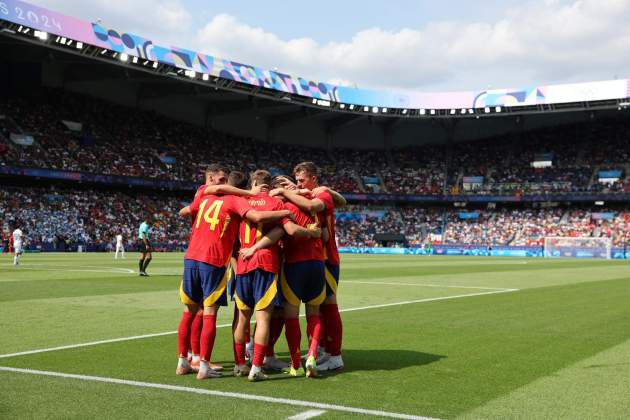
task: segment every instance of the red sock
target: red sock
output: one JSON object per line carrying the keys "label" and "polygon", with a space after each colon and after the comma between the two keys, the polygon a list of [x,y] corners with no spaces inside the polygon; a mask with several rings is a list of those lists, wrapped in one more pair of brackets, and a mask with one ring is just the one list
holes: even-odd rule
{"label": "red sock", "polygon": [[201,358],[203,361],[210,362],[211,358],[212,351],[216,335],[216,315],[203,315],[203,324],[201,336],[200,351]]}
{"label": "red sock", "polygon": [[245,364],[245,348],[246,344],[244,343],[236,343],[235,341],[234,346],[234,350],[235,364],[237,365],[241,365]]}
{"label": "red sock", "polygon": [[191,324],[193,320],[193,314],[189,312],[183,312],[182,317],[179,324],[178,331],[178,357],[187,357],[190,340]]}
{"label": "red sock", "polygon": [[321,308],[325,308],[326,314],[325,318],[326,328],[329,340],[327,350],[332,356],[337,356],[341,354],[342,343],[343,327],[341,318],[337,304],[322,305]]}
{"label": "red sock", "polygon": [[272,317],[270,323],[270,330],[268,343],[266,347],[266,356],[273,357],[275,353],[275,344],[280,336],[282,329],[284,325],[284,318],[276,318]]}
{"label": "red sock", "polygon": [[301,353],[300,349],[301,333],[299,321],[297,318],[285,319],[285,334],[288,344],[290,354],[291,358],[291,364],[293,368],[298,369],[301,365]]}
{"label": "red sock", "polygon": [[197,314],[194,318],[191,328],[191,350],[193,355],[200,355],[200,341],[202,329],[203,319],[203,314]]}
{"label": "red sock", "polygon": [[329,351],[328,346],[329,348],[328,332],[326,328],[326,315],[322,309],[321,310],[322,306],[320,306],[320,340],[319,345],[325,348],[325,349],[328,353]]}
{"label": "red sock", "polygon": [[306,327],[307,339],[310,344],[313,335],[313,331],[314,323],[310,322],[308,322],[308,318],[310,317],[307,317],[307,325]]}
{"label": "red sock", "polygon": [[262,345],[263,344],[254,343],[254,352],[252,364],[258,367],[262,366],[265,354],[265,350],[266,346]]}
{"label": "red sock", "polygon": [[312,355],[316,357],[317,355],[317,348],[319,344],[320,339],[321,327],[321,321],[319,315],[311,315],[307,317],[307,327],[312,331],[312,335],[310,339],[310,345],[308,355]]}

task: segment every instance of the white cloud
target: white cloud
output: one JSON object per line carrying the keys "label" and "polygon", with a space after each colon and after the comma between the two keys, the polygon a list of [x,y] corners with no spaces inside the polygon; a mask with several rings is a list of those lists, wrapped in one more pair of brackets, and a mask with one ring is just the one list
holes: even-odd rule
{"label": "white cloud", "polygon": [[630,76],[630,24],[630,0],[532,0],[506,12],[502,18],[494,22],[433,22],[422,28],[406,28],[390,31],[375,27],[360,31],[348,40],[322,44],[310,38],[282,39],[268,29],[251,26],[230,15],[218,14],[201,28],[193,28],[191,12],[186,11],[179,0],[136,1],[100,0],[86,2],[79,0],[40,0],[38,4],[70,14],[75,10],[88,10],[94,20],[100,13],[108,25],[158,39],[170,45],[178,45],[264,68],[277,68],[281,71],[308,78],[364,87],[429,90],[481,89],[491,84],[494,88],[526,85],[609,79],[615,75]]}
{"label": "white cloud", "polygon": [[92,0],[88,1],[82,0],[33,0],[37,5],[69,15],[93,22],[101,18],[104,26],[125,32],[129,32],[155,40],[159,40],[167,45],[193,42],[186,30],[192,23],[192,15],[179,0]]}

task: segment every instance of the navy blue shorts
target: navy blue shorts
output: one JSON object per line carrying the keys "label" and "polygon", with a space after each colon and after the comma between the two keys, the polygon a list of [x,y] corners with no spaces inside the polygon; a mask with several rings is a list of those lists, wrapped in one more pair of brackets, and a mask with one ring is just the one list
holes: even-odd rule
{"label": "navy blue shorts", "polygon": [[339,281],[340,273],[340,266],[338,265],[329,264],[327,261],[325,264],[326,294],[328,296],[336,295]]}
{"label": "navy blue shorts", "polygon": [[184,266],[183,278],[180,290],[180,299],[185,304],[203,304],[203,306],[210,306],[214,305],[227,306],[226,288],[227,284],[227,272],[226,267],[219,267],[194,260],[184,259]]}
{"label": "navy blue shorts", "polygon": [[315,260],[309,260],[284,265],[281,275],[281,288],[284,299],[293,306],[299,306],[301,302],[311,305],[321,305],[326,297],[325,274],[323,261]]}
{"label": "navy blue shorts", "polygon": [[278,275],[261,269],[257,269],[241,275],[237,275],[234,284],[234,299],[239,310],[262,310],[270,306],[281,306],[282,302],[280,293],[278,293]]}
{"label": "navy blue shorts", "polygon": [[228,273],[227,275],[228,279],[227,292],[228,295],[231,300],[234,300],[235,280],[236,276],[231,264],[228,264],[227,269]]}

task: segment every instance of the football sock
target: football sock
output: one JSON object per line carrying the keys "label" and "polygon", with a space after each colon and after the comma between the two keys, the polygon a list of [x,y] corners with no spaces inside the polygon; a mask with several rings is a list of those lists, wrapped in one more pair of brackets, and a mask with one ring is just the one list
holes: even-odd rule
{"label": "football sock", "polygon": [[139,262],[139,272],[143,272],[144,259],[140,259]]}
{"label": "football sock", "polygon": [[343,330],[343,327],[341,318],[337,304],[329,304],[320,306],[326,313],[324,320],[326,324],[325,328],[330,341],[327,342],[327,351],[333,356],[337,356],[341,354]]}
{"label": "football sock", "polygon": [[265,354],[265,347],[267,347],[261,344],[255,343],[254,344],[254,353],[253,358],[252,365],[260,367],[261,366],[262,366]]}
{"label": "football sock", "polygon": [[145,273],[148,266],[152,259],[152,257],[149,257],[144,260],[144,263],[142,271],[145,271]]}
{"label": "football sock", "polygon": [[236,343],[235,341],[234,346],[234,357],[235,365],[239,366],[245,364],[245,343]]}
{"label": "football sock", "polygon": [[202,361],[210,362],[213,347],[216,336],[216,315],[203,315],[203,324],[201,336],[200,351]]}
{"label": "football sock", "polygon": [[179,324],[178,333],[178,354],[180,358],[182,357],[186,358],[187,357],[190,340],[190,333],[193,314],[189,312],[183,312],[182,317]]}
{"label": "football sock", "polygon": [[203,313],[199,313],[194,316],[191,327],[191,336],[190,345],[193,355],[200,355],[200,341],[202,329],[203,321]]}
{"label": "football sock", "polygon": [[287,341],[291,358],[291,364],[293,368],[297,369],[301,367],[301,353],[300,348],[301,334],[299,321],[297,318],[285,319],[285,334]]}
{"label": "football sock", "polygon": [[319,315],[311,315],[307,317],[307,327],[311,330],[310,345],[308,354],[317,357],[317,349],[319,344],[321,331],[320,332],[321,326],[321,321]]}

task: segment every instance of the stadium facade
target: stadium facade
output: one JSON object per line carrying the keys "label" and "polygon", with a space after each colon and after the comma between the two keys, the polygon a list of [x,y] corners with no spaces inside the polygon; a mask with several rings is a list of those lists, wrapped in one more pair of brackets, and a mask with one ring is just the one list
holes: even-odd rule
{"label": "stadium facade", "polygon": [[[623,208],[630,200],[627,191],[599,189],[534,190],[527,193],[487,191],[482,194],[451,188],[450,178],[461,185],[463,179],[474,175],[455,165],[452,156],[459,144],[504,136],[528,141],[528,134],[560,127],[587,127],[592,123],[624,125],[628,119],[630,79],[597,82],[461,92],[426,93],[422,92],[391,92],[332,85],[215,57],[183,48],[160,45],[147,38],[97,23],[87,22],[20,1],[0,0],[0,52],[0,88],[10,96],[28,95],[43,89],[53,89],[89,96],[132,109],[155,112],[168,118],[192,124],[202,128],[271,144],[319,148],[334,156],[336,150],[377,150],[384,154],[410,147],[439,147],[444,151],[443,184],[436,192],[373,190],[362,187],[354,191],[342,191],[352,201],[358,203],[396,203],[411,206],[440,206],[467,205],[471,208],[500,204],[508,206],[538,205],[551,203],[589,206],[596,202],[614,203]],[[66,186],[90,185],[111,188],[129,187],[186,194],[200,181],[103,173],[37,166],[28,166],[3,162],[0,173],[5,180],[16,185],[33,180],[54,183],[64,182]],[[502,255],[497,247],[454,247],[437,247],[440,253],[465,253]],[[592,165],[591,173],[605,168],[619,173],[618,179],[626,179],[624,162],[610,161],[611,165]],[[540,248],[514,248],[515,255],[540,255]],[[617,247],[614,255],[625,257],[625,241],[623,248]],[[365,247],[352,247],[365,253]]]}

